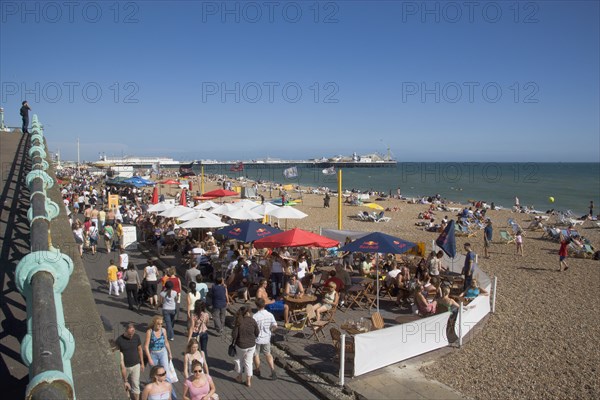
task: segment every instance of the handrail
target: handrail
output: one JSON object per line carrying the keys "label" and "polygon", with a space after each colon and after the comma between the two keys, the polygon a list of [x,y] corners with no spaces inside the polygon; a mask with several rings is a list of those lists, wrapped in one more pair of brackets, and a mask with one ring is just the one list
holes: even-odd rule
{"label": "handrail", "polygon": [[50,231],[50,223],[59,213],[59,206],[47,197],[46,190],[53,186],[55,180],[46,173],[48,166],[42,127],[35,114],[32,120],[32,133],[28,134],[31,144],[28,153],[32,163],[32,169],[27,176],[26,180],[31,194],[29,211],[31,252],[20,261],[16,270],[16,278],[17,288],[27,301],[27,333],[21,344],[21,355],[25,364],[29,366],[30,381],[27,387],[26,399],[38,400],[47,399],[75,399],[70,359],[74,351],[74,340],[65,325],[61,294],[67,286],[69,278],[73,270],[73,262],[69,257],[52,247]]}

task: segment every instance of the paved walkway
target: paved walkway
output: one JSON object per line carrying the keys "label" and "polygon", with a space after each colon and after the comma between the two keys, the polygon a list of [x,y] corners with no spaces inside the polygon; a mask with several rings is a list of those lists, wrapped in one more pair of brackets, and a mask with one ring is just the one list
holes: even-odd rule
{"label": "paved walkway", "polygon": [[19,133],[0,133],[0,164],[2,180],[2,190],[0,200],[0,284],[2,288],[0,296],[0,319],[1,323],[0,344],[0,389],[3,398],[23,398],[29,380],[28,369],[21,360],[20,351],[20,342],[26,334],[26,307],[25,300],[17,290],[14,281],[16,267],[21,258],[29,253],[29,226],[26,214],[29,206],[29,192],[23,183],[29,165],[22,156],[23,150],[26,146],[25,137]]}
{"label": "paved walkway", "polygon": [[[250,389],[234,380],[236,375],[233,371],[233,361],[227,354],[227,348],[230,342],[231,330],[228,326],[223,336],[216,336],[213,331],[209,329],[208,354],[208,363],[211,375],[214,379],[217,391],[221,399],[315,399],[319,398],[279,367],[277,368],[278,378],[275,382],[265,378],[254,378]],[[139,313],[128,309],[126,298],[122,293],[120,297],[108,296],[108,288],[106,282],[106,270],[112,257],[117,258],[119,253],[106,254],[103,248],[95,256],[84,254],[83,260],[92,287],[92,291],[100,314],[105,324],[107,338],[117,338],[122,332],[128,321],[136,324],[137,332],[143,340],[147,326],[153,316],[160,312],[143,307]],[[175,340],[170,343],[174,359],[174,366],[179,372],[180,382],[175,385],[178,398],[182,399],[183,364],[182,360],[186,345],[185,326],[185,311],[180,310],[179,319],[175,329]],[[146,258],[138,250],[126,252],[130,255],[130,259],[140,270],[145,264]],[[260,364],[264,375],[268,377],[268,367],[264,361]],[[149,368],[142,375],[142,381],[147,383]],[[227,325],[231,326],[232,318],[228,317]]]}

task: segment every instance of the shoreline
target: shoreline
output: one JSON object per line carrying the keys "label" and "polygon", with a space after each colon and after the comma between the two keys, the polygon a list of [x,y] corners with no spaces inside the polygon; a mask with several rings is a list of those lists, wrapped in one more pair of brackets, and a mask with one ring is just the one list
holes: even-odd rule
{"label": "shoreline", "polygon": [[[566,191],[565,186],[558,184],[554,177],[547,174],[530,184],[525,184],[526,179],[523,175],[518,183],[506,174],[510,171],[504,171],[506,179],[495,181],[458,181],[439,179],[443,177],[424,175],[420,176],[421,182],[414,182],[407,176],[399,175],[397,170],[391,178],[380,169],[372,169],[373,174],[369,174],[370,169],[345,169],[343,177],[343,189],[348,191],[355,190],[365,194],[368,190],[396,196],[398,187],[401,186],[402,198],[418,198],[433,196],[440,193],[444,199],[454,203],[468,204],[469,200],[493,202],[498,206],[509,208],[513,206],[515,193],[520,199],[522,205],[537,210],[541,213],[552,210],[556,212],[571,210],[577,218],[589,214],[588,204],[592,199],[596,205],[600,204],[600,197],[593,190],[579,189],[577,197],[572,190]],[[262,176],[254,170],[239,173],[228,171],[205,171],[206,176],[219,176],[226,177],[237,185],[243,184],[237,179],[242,178],[248,182],[264,181],[276,185],[287,185],[300,186],[305,189],[328,187],[332,192],[337,190],[337,176],[324,177],[319,169],[304,175],[299,168],[300,176],[297,181],[291,182],[284,177],[279,170],[267,172]],[[584,189],[600,185],[600,181],[594,176],[591,181],[587,176]],[[177,173],[175,169],[163,170],[171,175]],[[398,185],[391,184],[398,177]],[[550,197],[556,198],[555,202],[549,201]]]}

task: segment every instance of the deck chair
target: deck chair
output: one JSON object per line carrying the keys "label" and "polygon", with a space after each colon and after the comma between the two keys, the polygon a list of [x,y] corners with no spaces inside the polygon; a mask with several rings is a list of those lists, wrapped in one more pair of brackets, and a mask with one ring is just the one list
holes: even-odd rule
{"label": "deck chair", "polygon": [[357,219],[361,221],[370,221],[369,216],[369,214],[365,211],[361,212],[359,212],[356,216]]}
{"label": "deck chair", "polygon": [[330,321],[325,321],[323,320],[317,321],[316,318],[317,317],[313,306],[309,304],[306,308],[306,320],[309,327],[314,332],[310,335],[308,339],[314,337],[320,343],[319,334],[322,335],[323,339],[326,339],[325,333],[323,332],[323,328],[330,324]]}
{"label": "deck chair", "polygon": [[391,217],[388,217],[384,216],[384,211],[381,211],[378,215],[376,220],[374,222],[378,223],[381,222],[389,222],[391,219]]}
{"label": "deck chair", "polygon": [[385,326],[384,320],[379,312],[376,312],[371,315],[372,329],[372,330],[376,330],[383,329]]}
{"label": "deck chair", "polygon": [[504,230],[500,230],[500,232],[501,242],[505,244],[515,243],[515,239],[508,231]]}

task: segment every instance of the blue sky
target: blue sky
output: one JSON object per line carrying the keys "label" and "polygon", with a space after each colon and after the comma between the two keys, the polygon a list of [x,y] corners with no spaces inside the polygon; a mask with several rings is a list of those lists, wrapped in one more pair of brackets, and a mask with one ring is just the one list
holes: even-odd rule
{"label": "blue sky", "polygon": [[387,146],[399,161],[600,161],[599,1],[475,2],[422,2],[403,1],[273,2],[150,1],[118,2],[30,2],[0,1],[0,102],[9,126],[20,126],[18,107],[25,98],[46,127],[50,148],[69,160],[76,157],[76,138],[81,138],[81,159],[96,160],[98,153],[170,156],[179,159],[312,158],[340,154],[386,152]]}

